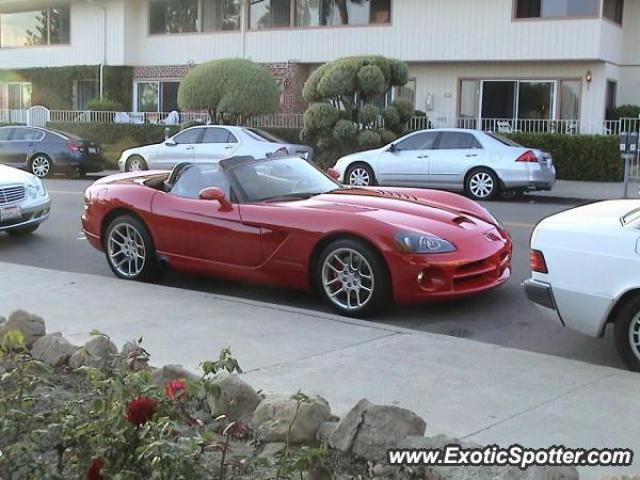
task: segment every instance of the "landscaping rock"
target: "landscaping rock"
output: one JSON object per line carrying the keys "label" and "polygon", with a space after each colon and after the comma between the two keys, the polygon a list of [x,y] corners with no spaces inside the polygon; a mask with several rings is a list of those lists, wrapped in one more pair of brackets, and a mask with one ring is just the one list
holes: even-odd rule
{"label": "landscaping rock", "polygon": [[133,372],[146,371],[150,370],[149,362],[150,356],[148,352],[138,344],[133,342],[127,342],[122,349],[119,360],[119,366],[120,370]]}
{"label": "landscaping rock", "polygon": [[338,425],[338,421],[327,421],[322,423],[317,433],[317,439],[321,446],[326,446],[329,444],[329,440],[335,431]]}
{"label": "landscaping rock", "polygon": [[374,405],[366,400],[361,400],[339,423],[329,440],[329,445],[333,448],[345,452],[350,452],[359,457],[370,460],[380,460],[385,458],[387,449],[398,446],[407,436],[419,436],[424,435],[426,428],[426,422],[414,413],[410,411],[399,407]]}
{"label": "landscaping rock", "polygon": [[269,443],[265,445],[265,446],[258,456],[258,459],[272,459],[276,456],[283,452],[286,448],[286,443],[280,442],[273,443]]}
{"label": "landscaping rock", "polygon": [[208,404],[214,418],[216,418],[221,415],[225,415],[229,421],[243,420],[246,424],[250,421],[257,406],[262,401],[262,397],[249,385],[238,376],[224,372],[215,376],[212,380],[212,383],[220,387],[220,396],[208,395],[207,399]]}
{"label": "landscaping rock", "polygon": [[34,342],[32,349],[32,356],[37,360],[45,363],[53,367],[63,366],[69,359],[79,348],[73,345],[69,342],[59,333],[45,335]]}
{"label": "landscaping rock", "polygon": [[371,404],[368,400],[362,399],[340,420],[334,432],[329,439],[329,446],[334,449],[344,452],[350,452],[352,447],[353,442],[360,426],[363,422],[364,414],[367,409]]}
{"label": "landscaping rock", "polygon": [[160,387],[164,386],[168,382],[172,380],[182,379],[190,381],[198,381],[199,377],[184,368],[180,365],[167,365],[163,367],[155,370],[151,374],[151,379],[154,384]]}
{"label": "landscaping rock", "polygon": [[70,368],[75,369],[82,367],[87,367],[96,368],[104,372],[109,371],[113,365],[114,358],[118,353],[117,348],[109,338],[103,335],[98,335],[85,344],[85,345],[73,354],[69,360],[69,364]]}
{"label": "landscaping rock", "polygon": [[26,346],[31,347],[38,338],[42,337],[46,334],[45,323],[41,317],[29,313],[23,310],[17,310],[12,313],[9,318],[0,329],[0,343],[4,340],[4,336],[10,331],[17,330],[23,334]]}
{"label": "landscaping rock", "polygon": [[288,431],[291,424],[290,444],[315,444],[316,436],[322,424],[332,418],[328,401],[318,396],[311,397],[309,402],[300,404],[298,412],[296,416],[297,402],[288,396],[275,395],[264,399],[255,410],[252,421],[253,427],[259,440],[266,442],[286,442]]}

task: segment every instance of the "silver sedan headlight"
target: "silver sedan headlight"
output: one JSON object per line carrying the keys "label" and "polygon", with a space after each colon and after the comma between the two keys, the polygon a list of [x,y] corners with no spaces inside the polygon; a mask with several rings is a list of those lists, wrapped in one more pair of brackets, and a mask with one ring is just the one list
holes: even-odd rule
{"label": "silver sedan headlight", "polygon": [[435,236],[415,233],[411,232],[400,232],[394,236],[395,244],[398,250],[403,253],[425,254],[446,253],[452,252],[457,249],[451,242]]}
{"label": "silver sedan headlight", "polygon": [[46,196],[47,192],[41,180],[35,177],[31,182],[31,185],[27,189],[28,194],[30,198],[34,199],[38,196],[42,197]]}

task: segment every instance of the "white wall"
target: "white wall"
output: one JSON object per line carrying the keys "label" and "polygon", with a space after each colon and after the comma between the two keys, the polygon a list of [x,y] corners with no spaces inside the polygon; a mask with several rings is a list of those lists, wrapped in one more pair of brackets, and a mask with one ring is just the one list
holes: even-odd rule
{"label": "white wall", "polygon": [[627,0],[625,3],[623,34],[623,57],[620,72],[620,80],[618,94],[618,105],[629,104],[640,105],[640,0]]}
{"label": "white wall", "polygon": [[[11,48],[0,48],[0,68],[5,69],[76,65],[96,65],[103,62],[103,41],[104,23],[103,10],[96,6],[83,2],[71,3],[70,18],[71,24],[70,31],[71,43],[67,45],[60,45],[37,47]],[[124,0],[113,0],[104,4],[107,8],[107,59],[109,64],[124,64]]]}
{"label": "white wall", "polygon": [[[595,129],[604,118],[606,81],[608,75],[617,75],[616,71],[608,71],[604,63],[599,62],[511,63],[492,63],[452,64],[448,63],[432,64],[410,64],[410,77],[416,79],[416,109],[425,110],[427,94],[432,93],[434,110],[427,113],[436,126],[442,126],[458,115],[459,90],[458,86],[460,79],[545,80],[582,79],[581,106],[580,111],[583,124],[592,124]],[[584,78],[588,70],[592,71],[593,80],[589,86]]]}
{"label": "white wall", "polygon": [[[288,29],[248,32],[246,38],[246,55],[257,62],[281,62],[293,59],[310,63],[322,62],[342,56],[373,53],[396,57],[408,61],[476,61],[509,60],[605,59],[616,61],[620,55],[611,45],[611,38],[601,43],[601,31],[612,34],[600,19],[512,21],[512,0],[394,0],[392,6],[392,22],[391,26]],[[240,33],[183,34],[168,36],[149,36],[146,0],[128,0],[136,6],[138,22],[132,35],[130,63],[149,65],[184,63],[190,59],[197,63],[212,59],[242,55],[242,39]]]}

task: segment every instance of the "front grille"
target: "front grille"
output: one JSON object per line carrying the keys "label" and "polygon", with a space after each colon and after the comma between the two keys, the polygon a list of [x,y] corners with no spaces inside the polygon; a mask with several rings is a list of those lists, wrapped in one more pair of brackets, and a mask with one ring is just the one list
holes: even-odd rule
{"label": "front grille", "polygon": [[24,200],[26,191],[24,186],[11,186],[7,187],[0,187],[0,205],[8,205],[18,203]]}
{"label": "front grille", "polygon": [[497,254],[483,260],[466,264],[458,267],[453,274],[453,285],[454,291],[462,291],[480,287],[485,284],[492,283],[498,280],[509,266],[511,259],[508,251],[502,251]]}

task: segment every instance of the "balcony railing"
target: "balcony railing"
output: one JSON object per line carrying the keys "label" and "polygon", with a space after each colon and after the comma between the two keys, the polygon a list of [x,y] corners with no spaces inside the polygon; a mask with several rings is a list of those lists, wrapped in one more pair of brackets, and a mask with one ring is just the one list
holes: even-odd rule
{"label": "balcony railing", "polygon": [[[622,132],[640,132],[640,118],[629,118],[612,121],[584,122],[577,119],[556,120],[542,119],[515,119],[505,118],[499,119],[457,118],[420,116],[411,118],[408,127],[411,131],[433,128],[465,128],[505,134],[518,133],[548,133],[572,135],[583,134],[617,135]],[[116,112],[94,111],[50,110],[43,107],[33,107],[27,110],[0,110],[0,124],[25,124],[37,126],[65,123],[114,123],[139,125],[150,124],[171,126],[194,122],[206,124],[209,118],[207,112],[146,112]],[[279,113],[254,117],[247,122],[248,126],[270,128],[303,128],[303,114],[285,114]],[[383,126],[382,119],[379,124]]]}

